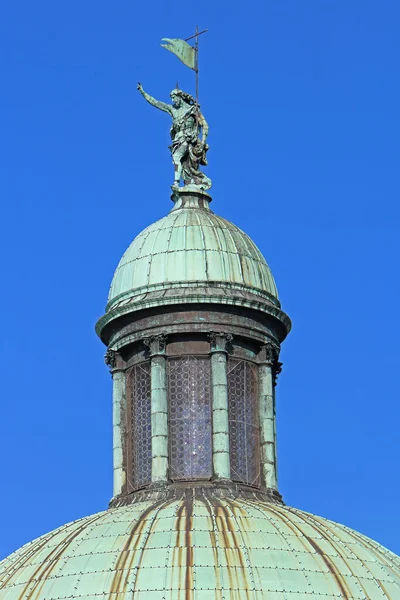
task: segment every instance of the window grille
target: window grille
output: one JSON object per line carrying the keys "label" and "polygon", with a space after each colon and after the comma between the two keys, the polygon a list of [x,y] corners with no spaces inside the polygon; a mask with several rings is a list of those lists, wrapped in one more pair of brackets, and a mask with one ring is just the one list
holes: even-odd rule
{"label": "window grille", "polygon": [[258,404],[258,367],[249,362],[241,360],[229,359],[227,371],[228,387],[229,421],[231,476],[233,480],[255,486],[260,486],[260,439],[257,408]]}
{"label": "window grille", "polygon": [[168,363],[169,413],[170,469],[170,479],[177,480],[209,479],[212,475],[212,451],[210,359],[206,357],[185,356],[180,358],[169,358]]}
{"label": "window grille", "polygon": [[151,482],[151,468],[152,458],[151,435],[151,377],[150,362],[146,362],[133,366],[129,374],[130,406],[130,430],[131,433],[129,443],[131,458],[128,463],[128,475],[131,488],[137,489]]}

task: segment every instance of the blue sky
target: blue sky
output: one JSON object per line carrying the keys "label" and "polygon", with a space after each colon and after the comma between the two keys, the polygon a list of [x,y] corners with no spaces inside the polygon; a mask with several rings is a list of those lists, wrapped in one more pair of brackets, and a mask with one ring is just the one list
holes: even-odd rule
{"label": "blue sky", "polygon": [[293,320],[293,330],[283,347],[284,370],[278,384],[279,486],[287,503],[349,525],[400,553],[398,512],[399,478],[399,245],[400,71],[399,4],[394,0],[267,0],[189,3],[74,0],[67,2],[21,0],[2,6],[0,25],[0,60],[2,91],[0,98],[0,188],[3,216],[0,254],[2,295],[0,459],[0,558],[35,537],[73,519],[104,509],[111,495],[111,380],[103,361],[104,349],[94,333],[94,324],[104,311],[109,283],[120,256],[137,233],[170,210],[169,189],[173,173],[168,152],[169,118],[148,106],[136,91],[136,82],[163,101],[177,82],[188,91],[194,91],[194,75],[158,45],[162,37],[187,37],[197,24],[210,30],[201,40],[200,102],[210,126],[209,176],[213,178],[213,210],[243,228],[261,248],[276,278],[283,307]]}

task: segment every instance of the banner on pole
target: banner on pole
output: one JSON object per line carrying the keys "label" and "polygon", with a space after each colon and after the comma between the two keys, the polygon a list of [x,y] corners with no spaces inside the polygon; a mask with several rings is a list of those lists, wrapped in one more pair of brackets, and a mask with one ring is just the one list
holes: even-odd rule
{"label": "banner on pole", "polygon": [[167,44],[161,44],[161,46],[177,56],[182,63],[196,72],[196,53],[194,48],[184,40],[176,38],[172,39],[168,38],[164,38],[161,40]]}

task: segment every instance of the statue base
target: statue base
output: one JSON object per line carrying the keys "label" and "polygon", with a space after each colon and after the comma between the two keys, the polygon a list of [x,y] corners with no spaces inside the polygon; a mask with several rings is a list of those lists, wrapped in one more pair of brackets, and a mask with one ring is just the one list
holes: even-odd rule
{"label": "statue base", "polygon": [[174,206],[171,211],[183,208],[201,208],[206,210],[210,210],[209,205],[213,198],[204,190],[193,184],[189,184],[181,187],[176,187],[172,186],[171,200],[174,202]]}

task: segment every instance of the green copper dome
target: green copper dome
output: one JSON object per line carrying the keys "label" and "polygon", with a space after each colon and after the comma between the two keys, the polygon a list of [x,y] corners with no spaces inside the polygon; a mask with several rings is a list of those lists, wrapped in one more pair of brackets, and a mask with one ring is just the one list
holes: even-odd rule
{"label": "green copper dome", "polygon": [[225,286],[238,291],[247,291],[264,296],[272,303],[279,305],[277,290],[272,274],[261,252],[250,238],[236,226],[213,213],[207,206],[201,207],[195,205],[174,209],[165,217],[148,227],[136,237],[124,254],[114,274],[108,300],[108,310],[127,299],[162,288],[176,288],[180,286],[190,285]]}
{"label": "green copper dome", "polygon": [[100,600],[104,599],[173,600],[180,598],[188,600],[231,600],[235,599],[304,600],[315,598],[328,599],[393,600],[400,598],[400,559],[383,547],[349,528],[295,509],[249,499],[222,499],[208,494],[154,502],[144,502],[106,511],[66,525],[26,545],[0,563],[0,600],[64,600],[69,599]]}

